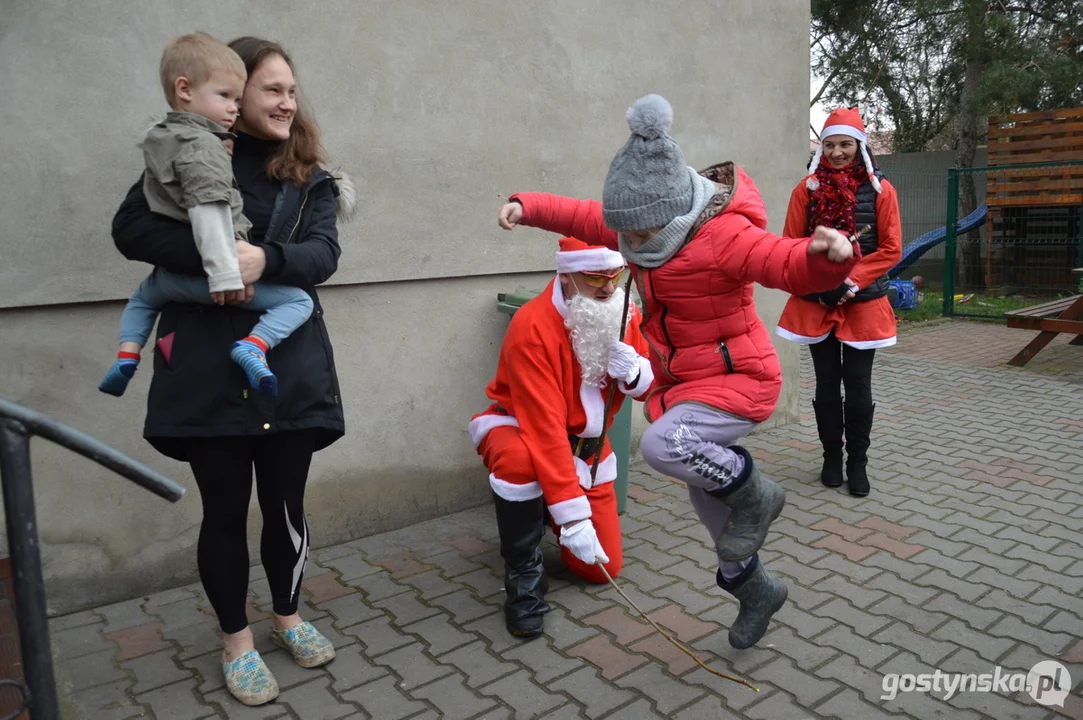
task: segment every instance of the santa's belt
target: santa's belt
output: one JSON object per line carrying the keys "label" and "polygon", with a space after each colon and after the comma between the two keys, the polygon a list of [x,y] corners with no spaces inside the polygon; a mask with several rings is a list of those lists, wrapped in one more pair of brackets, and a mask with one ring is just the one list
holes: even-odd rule
{"label": "santa's belt", "polygon": [[590,458],[598,451],[600,443],[599,442],[600,438],[584,438],[574,435],[568,435],[573,455],[585,461]]}

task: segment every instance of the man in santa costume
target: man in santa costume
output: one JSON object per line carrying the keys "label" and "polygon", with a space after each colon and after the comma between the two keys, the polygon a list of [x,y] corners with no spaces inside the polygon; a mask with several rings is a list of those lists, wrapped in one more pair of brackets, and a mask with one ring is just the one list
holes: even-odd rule
{"label": "man in santa costume", "polygon": [[[623,342],[619,337],[625,298],[619,280],[626,266],[621,253],[565,236],[556,255],[557,276],[539,296],[524,304],[514,315],[501,348],[496,375],[486,390],[493,405],[470,421],[469,434],[490,475],[505,569],[505,620],[511,635],[536,638],[543,630],[548,585],[540,546],[547,520],[553,525],[567,568],[590,583],[607,582],[598,562],[614,577],[622,567],[621,539],[613,481],[617,474],[617,462],[607,437],[599,448],[599,438],[621,408],[625,396],[640,398],[648,392],[654,379],[635,303],[630,306]],[[607,415],[604,407],[613,381],[618,390]],[[601,455],[595,478],[590,474],[597,453]]]}

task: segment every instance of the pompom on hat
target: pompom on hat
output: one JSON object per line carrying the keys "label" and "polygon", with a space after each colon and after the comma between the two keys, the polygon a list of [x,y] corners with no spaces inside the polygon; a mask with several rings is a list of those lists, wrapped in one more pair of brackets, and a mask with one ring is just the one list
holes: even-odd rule
{"label": "pompom on hat", "polygon": [[814,176],[823,155],[822,141],[828,137],[835,135],[844,135],[856,139],[871,183],[877,192],[881,192],[881,185],[875,174],[875,169],[867,149],[868,136],[858,108],[838,108],[829,115],[820,134],[821,142],[818,146],[809,169],[810,175],[806,182],[806,186],[810,191],[818,189],[819,183]]}
{"label": "pompom on hat", "polygon": [[564,237],[559,242],[559,249],[556,253],[556,264],[558,273],[563,274],[579,272],[592,273],[601,273],[624,268],[626,264],[621,253],[599,246],[591,246],[581,240],[571,237]]}
{"label": "pompom on hat", "polygon": [[673,120],[673,108],[666,99],[655,93],[638,99],[627,112],[626,118],[632,134],[613,159],[603,188],[602,211],[606,227],[618,232],[632,232],[664,227],[675,218],[690,212],[693,200],[692,179],[685,159],[677,143],[669,134]]}

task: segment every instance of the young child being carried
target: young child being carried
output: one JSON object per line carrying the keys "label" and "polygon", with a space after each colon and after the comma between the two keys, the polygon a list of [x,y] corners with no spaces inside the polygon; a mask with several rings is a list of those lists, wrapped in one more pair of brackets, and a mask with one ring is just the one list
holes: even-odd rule
{"label": "young child being carried", "polygon": [[[232,128],[237,119],[247,76],[243,61],[230,47],[203,32],[175,38],[165,48],[160,65],[161,83],[172,112],[148,131],[141,146],[145,158],[144,192],[151,210],[189,224],[207,277],[184,276],[156,268],[133,293],[121,317],[119,355],[98,388],[103,392],[121,397],[135,372],[160,310],[169,302],[219,304],[244,301],[246,293],[237,258],[236,241],[246,240],[251,224],[244,216],[241,196],[234,178],[231,160]],[[257,281],[247,307],[264,313],[249,335],[231,344],[230,357],[244,371],[251,386],[270,397],[277,393],[277,379],[267,364],[266,353],[308,320],[314,307],[311,297],[302,289]]]}

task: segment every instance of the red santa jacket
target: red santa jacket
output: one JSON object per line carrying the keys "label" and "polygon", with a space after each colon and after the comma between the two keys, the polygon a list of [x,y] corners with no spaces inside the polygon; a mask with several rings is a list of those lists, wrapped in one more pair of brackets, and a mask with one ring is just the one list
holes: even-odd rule
{"label": "red santa jacket", "polygon": [[[559,524],[590,517],[590,505],[582,489],[590,486],[590,463],[573,455],[569,435],[587,438],[599,438],[604,423],[607,428],[622,406],[625,394],[635,399],[649,392],[654,374],[646,357],[641,357],[640,376],[633,389],[620,382],[608,417],[602,419],[610,380],[600,389],[582,384],[581,371],[565,323],[565,301],[560,283],[554,279],[542,294],[524,304],[514,315],[502,345],[495,376],[485,392],[494,404],[471,420],[469,430],[475,448],[479,447],[491,429],[502,426],[516,426],[529,451],[537,477],[536,485],[512,483],[500,478],[489,478],[495,492],[506,499],[520,500],[543,495],[554,520]],[[629,309],[629,321],[623,340],[644,356],[648,347],[640,331],[640,317],[634,302]],[[594,484],[609,482],[616,478],[616,460],[607,438]]]}
{"label": "red santa jacket", "polygon": [[[702,226],[685,246],[658,269],[633,267],[640,296],[645,302],[644,334],[649,341],[657,384],[646,401],[646,416],[652,421],[678,402],[699,402],[757,422],[766,420],[774,410],[781,388],[781,368],[767,330],[756,312],[753,282],[795,294],[822,292],[838,287],[857,262],[857,257],[842,263],[833,263],[824,255],[807,254],[808,237],[781,238],[766,231],[767,213],[754,181],[739,167],[733,165],[733,193],[725,209]],[[617,249],[617,234],[604,225],[600,203],[540,193],[520,193],[511,197],[523,204],[522,224],[580,238],[588,243]]]}

